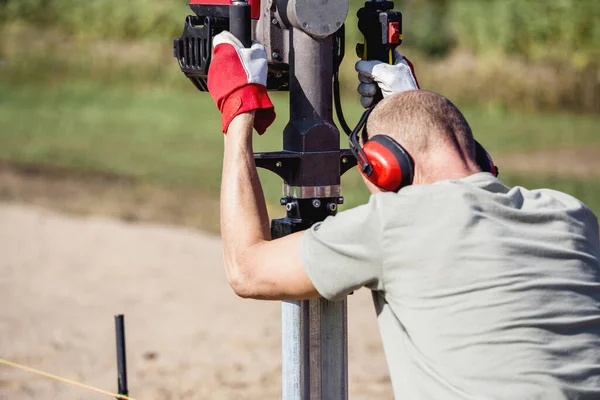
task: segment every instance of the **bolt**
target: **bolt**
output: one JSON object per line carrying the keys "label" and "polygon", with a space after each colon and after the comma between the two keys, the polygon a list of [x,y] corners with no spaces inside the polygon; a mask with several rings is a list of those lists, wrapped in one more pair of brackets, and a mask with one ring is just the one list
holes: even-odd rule
{"label": "bolt", "polygon": [[278,24],[278,22],[276,18],[273,18],[271,22],[273,25],[277,26]]}
{"label": "bolt", "polygon": [[315,208],[319,208],[321,205],[321,201],[318,199],[313,199],[312,202],[313,207]]}
{"label": "bolt", "polygon": [[282,163],[281,161],[277,161],[275,165],[278,169],[279,168],[282,167]]}
{"label": "bolt", "polygon": [[287,203],[285,207],[287,211],[291,211],[295,206],[295,204],[296,203],[291,202]]}
{"label": "bolt", "polygon": [[287,203],[287,199],[285,197],[281,197],[283,198],[280,198],[280,205],[286,205]]}
{"label": "bolt", "polygon": [[337,202],[337,204],[343,204],[344,202],[344,197],[340,197],[342,196],[338,197]]}
{"label": "bolt", "polygon": [[341,161],[342,161],[343,164],[346,164],[348,161],[347,157],[342,157]]}
{"label": "bolt", "polygon": [[274,73],[275,78],[281,78],[283,74],[280,72],[278,71]]}
{"label": "bolt", "polygon": [[337,204],[333,203],[329,203],[328,202],[327,207],[331,212],[335,212],[337,209]]}
{"label": "bolt", "polygon": [[283,61],[282,60],[282,57],[280,53],[276,52],[273,52],[272,55],[273,60],[279,62]]}

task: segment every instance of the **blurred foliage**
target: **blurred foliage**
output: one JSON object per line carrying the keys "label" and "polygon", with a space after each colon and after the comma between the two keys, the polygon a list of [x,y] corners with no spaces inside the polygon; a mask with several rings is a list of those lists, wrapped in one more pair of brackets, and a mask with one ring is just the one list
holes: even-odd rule
{"label": "blurred foliage", "polygon": [[[600,1],[590,0],[554,0],[548,1],[526,0],[396,0],[396,6],[404,13],[404,28],[409,46],[417,49],[428,55],[443,55],[455,47],[468,49],[476,53],[501,52],[522,56],[528,59],[537,59],[550,56],[561,60],[568,58],[576,67],[584,67],[591,62],[600,62]],[[0,0],[0,21],[24,21],[38,26],[57,27],[70,35],[86,35],[104,38],[143,38],[152,37],[168,40],[180,33],[183,16],[189,13],[184,0]],[[359,0],[351,0],[350,19],[364,2]],[[356,32],[354,24],[348,23],[351,32]]]}
{"label": "blurred foliage", "polygon": [[[462,103],[477,103],[500,109],[509,108],[523,110],[555,110],[600,113],[600,23],[600,0],[396,0],[396,8],[403,12],[405,40],[401,50],[415,62],[422,87],[436,91]],[[0,60],[4,61],[0,80],[15,82],[51,82],[64,79],[88,79],[109,84],[151,84],[182,85],[176,65],[170,57],[171,39],[181,33],[184,17],[191,12],[186,6],[187,0],[0,0]],[[364,1],[350,0],[350,11],[347,23],[347,55],[342,70],[345,93],[354,93],[355,83],[353,48],[360,36],[355,23],[355,13]]]}
{"label": "blurred foliage", "polygon": [[399,5],[404,14],[404,30],[409,33],[406,38],[413,46],[429,55],[441,55],[455,47],[466,49],[478,54],[496,52],[521,56],[529,60],[548,59],[571,62],[574,67],[582,68],[591,63],[600,63],[600,1],[588,0],[552,0],[546,1],[522,0],[404,0]]}
{"label": "blurred foliage", "polygon": [[163,40],[181,34],[183,18],[189,13],[185,0],[31,0],[0,0],[0,22],[26,22],[37,26],[52,27],[57,27],[66,34],[77,36],[86,36],[98,38],[155,38]]}
{"label": "blurred foliage", "polygon": [[56,87],[69,82],[91,83],[104,85],[108,87],[174,87],[179,89],[192,88],[181,73],[177,63],[172,56],[172,48],[169,41],[142,40],[74,38],[57,29],[46,28],[41,30],[20,22],[14,22],[0,27],[0,70],[0,81],[13,85],[42,86]]}
{"label": "blurred foliage", "polygon": [[550,1],[496,0],[473,1],[469,0],[447,1],[449,19],[453,35],[458,45],[480,53],[491,51],[498,51],[522,56],[528,59],[552,59],[571,62],[574,67],[582,68],[591,63],[600,63],[600,2],[593,0],[554,0]]}

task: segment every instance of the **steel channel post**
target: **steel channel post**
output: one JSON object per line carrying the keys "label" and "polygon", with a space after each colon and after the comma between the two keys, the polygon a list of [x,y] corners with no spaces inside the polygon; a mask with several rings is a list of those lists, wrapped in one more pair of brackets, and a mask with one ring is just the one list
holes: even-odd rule
{"label": "steel channel post", "polygon": [[[290,61],[290,121],[284,131],[284,150],[304,153],[309,161],[300,164],[290,185],[300,187],[329,186],[339,194],[340,174],[339,132],[332,121],[332,78],[333,70],[332,37],[316,39],[293,27],[291,32]],[[284,400],[327,400],[348,399],[347,349],[347,301],[332,302],[322,299],[302,301],[286,301],[282,303],[282,386]],[[309,212],[300,214],[303,222],[322,219],[322,211],[318,217]],[[310,162],[311,153],[319,154],[316,162]]]}

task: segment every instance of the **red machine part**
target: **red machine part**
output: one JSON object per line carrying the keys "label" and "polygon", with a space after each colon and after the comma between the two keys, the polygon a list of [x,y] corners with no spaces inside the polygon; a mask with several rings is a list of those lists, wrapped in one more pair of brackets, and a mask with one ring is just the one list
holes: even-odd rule
{"label": "red machine part", "polygon": [[388,43],[393,44],[399,44],[400,42],[400,31],[399,22],[390,22],[388,26]]}
{"label": "red machine part", "polygon": [[[195,5],[193,4],[202,5],[229,5],[233,2],[230,0],[190,0],[190,4]],[[248,0],[248,4],[250,5],[251,9],[251,18],[257,21],[260,17],[260,7],[261,3],[260,0]]]}

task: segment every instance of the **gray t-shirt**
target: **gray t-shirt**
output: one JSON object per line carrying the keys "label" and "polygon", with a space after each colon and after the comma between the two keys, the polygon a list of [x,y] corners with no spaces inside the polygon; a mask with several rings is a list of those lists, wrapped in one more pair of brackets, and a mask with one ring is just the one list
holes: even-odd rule
{"label": "gray t-shirt", "polygon": [[368,204],[343,212],[314,226],[302,236],[301,256],[310,279],[323,297],[336,300],[363,286],[372,289],[381,334],[396,399],[457,399],[600,399],[600,257],[598,223],[592,212],[575,198],[563,193],[546,189],[532,191],[519,187],[510,189],[490,174],[480,173],[463,179],[408,187],[397,193],[381,193],[372,196]]}

